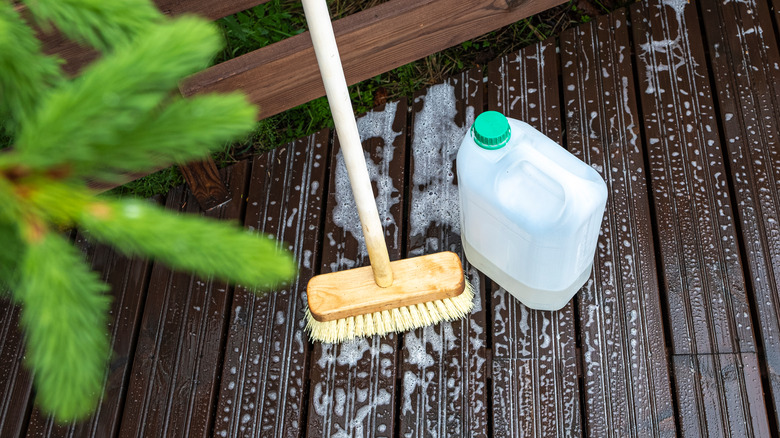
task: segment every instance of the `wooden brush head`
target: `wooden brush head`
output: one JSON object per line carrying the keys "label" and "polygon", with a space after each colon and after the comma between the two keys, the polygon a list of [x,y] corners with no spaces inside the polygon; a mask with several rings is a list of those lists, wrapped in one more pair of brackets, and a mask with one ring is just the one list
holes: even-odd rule
{"label": "wooden brush head", "polygon": [[462,266],[459,258],[454,252],[442,252],[391,262],[394,280],[392,286],[381,288],[376,283],[370,266],[314,276],[308,283],[307,292],[309,310],[313,318],[320,322],[325,322],[407,306],[455,297],[463,293],[466,285]]}

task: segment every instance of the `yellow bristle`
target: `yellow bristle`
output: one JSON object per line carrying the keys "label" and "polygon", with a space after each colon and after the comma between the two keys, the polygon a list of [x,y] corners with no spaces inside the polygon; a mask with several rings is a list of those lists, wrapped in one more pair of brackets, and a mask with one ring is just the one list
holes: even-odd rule
{"label": "yellow bristle", "polygon": [[462,294],[455,297],[386,310],[369,314],[361,315],[324,322],[316,321],[307,308],[305,314],[307,322],[306,329],[313,340],[329,343],[343,342],[358,337],[378,335],[383,336],[389,333],[399,332],[435,324],[460,318],[470,313],[473,307],[474,291],[471,285],[466,282],[466,287]]}
{"label": "yellow bristle", "polygon": [[441,320],[441,316],[436,306],[433,302],[428,302],[424,304],[426,306],[427,312],[426,312],[433,324],[436,320],[437,321]]}

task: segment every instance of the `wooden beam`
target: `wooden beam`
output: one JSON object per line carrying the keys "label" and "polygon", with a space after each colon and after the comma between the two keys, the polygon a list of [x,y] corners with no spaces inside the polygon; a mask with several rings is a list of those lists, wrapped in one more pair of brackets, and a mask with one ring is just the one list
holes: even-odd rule
{"label": "wooden beam", "polygon": [[209,157],[201,161],[195,161],[179,166],[181,172],[203,211],[209,211],[230,201],[232,198],[220,176],[215,162]]}
{"label": "wooden beam", "polygon": [[[392,0],[334,22],[334,29],[339,46],[347,80],[351,84],[359,82],[527,17],[564,2],[563,0],[516,1],[498,0]],[[260,105],[262,119],[325,95],[308,31],[212,67],[184,81],[180,88],[185,96],[214,91],[226,92],[240,89],[249,95],[252,102]]]}

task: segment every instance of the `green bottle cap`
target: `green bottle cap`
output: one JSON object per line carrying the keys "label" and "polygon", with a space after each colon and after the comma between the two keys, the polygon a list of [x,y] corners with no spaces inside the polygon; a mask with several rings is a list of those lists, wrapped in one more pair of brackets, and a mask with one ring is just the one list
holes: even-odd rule
{"label": "green bottle cap", "polygon": [[471,130],[472,137],[479,146],[485,149],[491,150],[500,149],[508,143],[511,135],[511,130],[507,118],[501,113],[494,111],[487,111],[479,115],[476,119]]}

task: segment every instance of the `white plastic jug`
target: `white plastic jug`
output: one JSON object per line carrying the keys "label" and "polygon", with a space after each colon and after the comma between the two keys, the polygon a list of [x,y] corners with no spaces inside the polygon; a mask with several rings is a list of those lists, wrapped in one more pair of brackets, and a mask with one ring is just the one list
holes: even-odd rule
{"label": "white plastic jug", "polygon": [[461,234],[465,253],[469,262],[530,308],[544,310],[559,310],[572,298],[589,277],[607,198],[606,184],[597,172],[540,132],[522,121],[507,118],[498,112],[488,111],[477,118],[462,142],[457,157],[457,171],[460,200]]}

